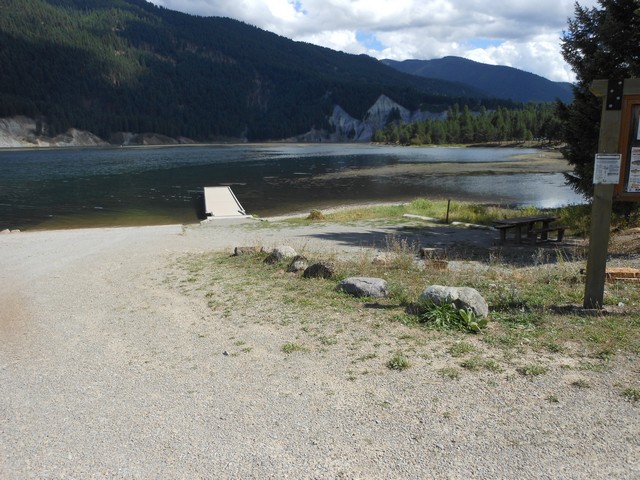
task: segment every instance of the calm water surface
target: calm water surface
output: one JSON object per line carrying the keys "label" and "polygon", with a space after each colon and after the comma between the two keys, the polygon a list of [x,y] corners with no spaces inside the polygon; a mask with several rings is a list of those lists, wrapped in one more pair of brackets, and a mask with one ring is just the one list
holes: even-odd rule
{"label": "calm water surface", "polygon": [[202,190],[204,186],[231,185],[247,212],[262,216],[356,202],[406,200],[420,196],[554,207],[583,201],[564,182],[562,174],[468,175],[444,175],[403,177],[371,176],[348,176],[323,180],[322,174],[405,163],[446,162],[485,162],[510,161],[513,155],[536,152],[532,150],[477,148],[412,148],[348,145],[278,145],[274,146],[210,146],[34,150],[0,151],[0,229],[52,228],[197,222],[202,213]]}

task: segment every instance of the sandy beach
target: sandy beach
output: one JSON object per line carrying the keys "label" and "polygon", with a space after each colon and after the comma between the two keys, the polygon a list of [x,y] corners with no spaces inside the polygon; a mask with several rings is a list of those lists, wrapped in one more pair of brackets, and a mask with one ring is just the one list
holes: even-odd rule
{"label": "sandy beach", "polygon": [[[356,343],[289,357],[281,351],[281,344],[301,333],[298,322],[283,323],[279,306],[229,306],[228,316],[211,309],[202,291],[186,294],[179,281],[185,274],[180,258],[205,252],[232,252],[234,245],[289,245],[305,251],[355,255],[398,229],[371,224],[291,226],[228,221],[198,226],[165,226],[28,232],[0,235],[0,386],[0,478],[33,478],[332,478],[368,479],[443,478],[529,479],[548,478],[630,479],[640,477],[640,418],[637,405],[621,398],[616,387],[622,379],[639,378],[637,356],[618,355],[606,371],[590,373],[591,388],[579,390],[569,384],[576,372],[561,367],[571,359],[557,358],[550,374],[535,378],[479,373],[454,382],[436,373],[445,356],[424,356],[413,368],[399,373],[387,369],[382,358],[368,360],[370,375],[350,379],[350,355],[365,356]],[[478,246],[492,246],[496,233],[443,226],[430,228],[423,242],[466,242]],[[383,335],[396,336],[402,326],[389,326]],[[560,397],[556,404],[545,400],[551,393]],[[270,285],[258,285],[254,288],[267,292]]]}

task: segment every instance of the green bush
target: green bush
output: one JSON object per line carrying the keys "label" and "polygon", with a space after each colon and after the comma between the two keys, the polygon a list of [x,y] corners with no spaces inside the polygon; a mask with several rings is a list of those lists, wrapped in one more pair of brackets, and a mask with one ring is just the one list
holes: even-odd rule
{"label": "green bush", "polygon": [[421,321],[437,328],[448,330],[457,330],[472,333],[479,333],[488,323],[488,319],[479,317],[471,309],[458,309],[452,304],[437,305],[432,302],[428,302],[422,305],[422,309],[425,310],[420,317]]}

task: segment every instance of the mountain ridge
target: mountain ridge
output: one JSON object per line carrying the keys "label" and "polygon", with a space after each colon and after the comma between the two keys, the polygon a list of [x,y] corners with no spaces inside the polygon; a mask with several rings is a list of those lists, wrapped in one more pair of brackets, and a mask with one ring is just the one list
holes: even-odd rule
{"label": "mountain ridge", "polygon": [[550,102],[559,99],[564,102],[570,102],[573,97],[570,83],[564,82],[555,82],[533,73],[507,66],[486,64],[455,56],[447,56],[440,59],[424,60],[411,59],[402,61],[383,59],[382,63],[405,73],[423,77],[444,80],[456,79],[484,92],[489,97],[504,98],[519,102]]}
{"label": "mountain ridge", "polygon": [[[349,132],[341,131],[333,117],[337,106],[354,121],[366,123],[369,111],[381,97],[391,99],[390,108],[438,115],[456,103],[474,108],[516,107],[513,101],[490,98],[480,89],[455,81],[421,77],[400,72],[367,55],[352,55],[285,38],[232,19],[219,17],[199,17],[169,10],[142,0],[3,0],[0,13],[0,118],[28,117],[34,119],[34,137],[53,138],[72,129],[90,132],[105,140],[123,132],[138,134],[152,132],[172,138],[186,138],[198,141],[245,140],[251,141],[291,139],[312,131],[327,138],[353,139]],[[379,111],[376,118],[388,117],[390,112]]]}

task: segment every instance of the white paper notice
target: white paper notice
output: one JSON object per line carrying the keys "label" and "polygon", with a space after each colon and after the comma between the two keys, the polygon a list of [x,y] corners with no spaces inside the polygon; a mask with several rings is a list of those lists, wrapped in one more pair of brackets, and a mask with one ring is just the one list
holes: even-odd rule
{"label": "white paper notice", "polygon": [[631,149],[629,174],[627,182],[626,191],[629,192],[640,192],[640,147],[632,147]]}
{"label": "white paper notice", "polygon": [[596,154],[595,159],[593,183],[596,184],[619,184],[621,165],[621,154]]}

